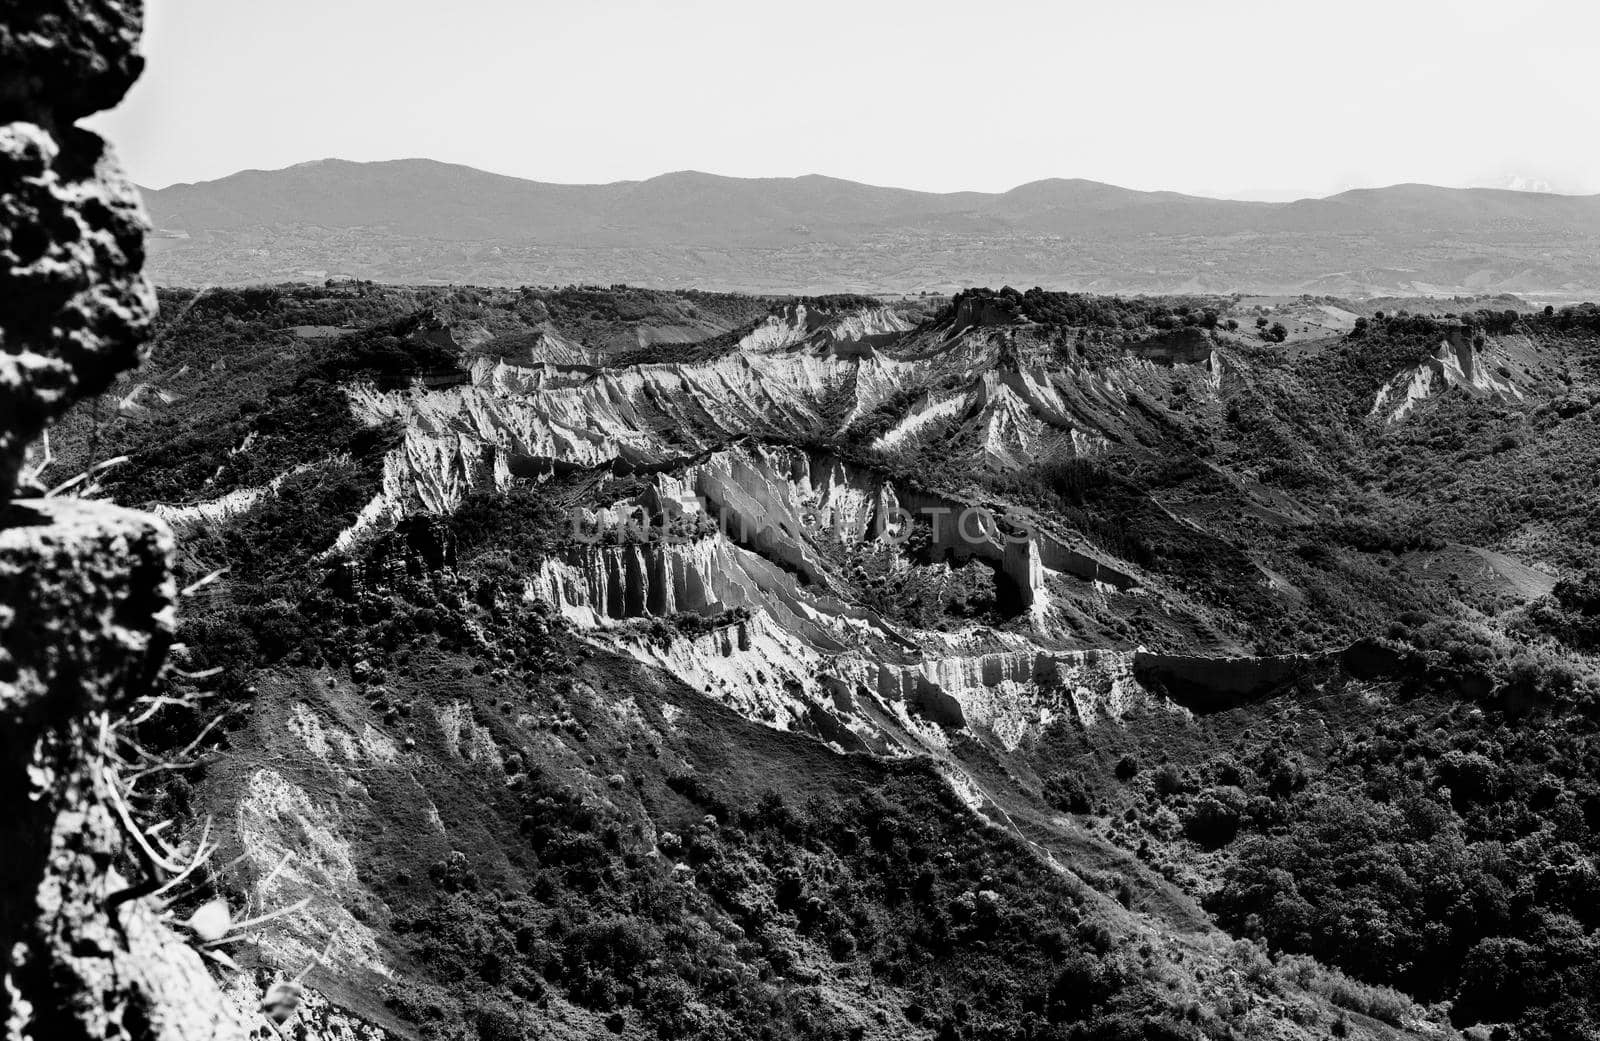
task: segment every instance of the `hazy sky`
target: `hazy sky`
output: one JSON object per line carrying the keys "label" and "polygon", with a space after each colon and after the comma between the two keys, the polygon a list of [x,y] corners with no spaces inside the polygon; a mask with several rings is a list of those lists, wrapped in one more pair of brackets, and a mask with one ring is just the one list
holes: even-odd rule
{"label": "hazy sky", "polygon": [[1091,3],[1008,0],[812,0],[782,4],[759,0],[564,0],[558,3],[491,0],[149,0],[145,75],[119,110],[92,123],[113,137],[136,180],[151,187],[332,156],[360,160],[423,156],[541,180],[597,183],[690,168],[746,177],[822,173],[878,184],[937,190],[1000,190],[1043,177],[1085,177],[1141,188],[1272,198],[1407,181],[1491,185],[1514,175],[1569,191],[1600,192],[1600,6],[1590,0],[1306,3],[1289,0],[1119,0]]}

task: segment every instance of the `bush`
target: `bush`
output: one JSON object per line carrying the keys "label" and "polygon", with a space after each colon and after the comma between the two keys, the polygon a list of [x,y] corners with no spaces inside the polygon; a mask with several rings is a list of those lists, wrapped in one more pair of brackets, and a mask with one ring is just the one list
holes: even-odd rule
{"label": "bush", "polygon": [[1065,812],[1084,814],[1091,811],[1091,794],[1077,774],[1063,773],[1050,778],[1045,785],[1044,794],[1047,801],[1057,809]]}
{"label": "bush", "polygon": [[1157,794],[1163,797],[1170,797],[1182,794],[1189,789],[1189,783],[1182,771],[1175,763],[1161,763],[1152,774],[1152,783]]}
{"label": "bush", "polygon": [[1218,787],[1205,790],[1187,808],[1183,818],[1184,833],[1203,847],[1215,849],[1232,842],[1238,831],[1247,806],[1247,797],[1243,791],[1235,787]]}

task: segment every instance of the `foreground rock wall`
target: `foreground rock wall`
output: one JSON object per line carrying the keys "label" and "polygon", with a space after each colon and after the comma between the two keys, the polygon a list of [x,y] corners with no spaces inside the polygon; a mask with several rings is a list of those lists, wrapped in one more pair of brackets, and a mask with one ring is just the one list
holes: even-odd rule
{"label": "foreground rock wall", "polygon": [[155,308],[154,293],[143,275],[145,220],[135,190],[120,170],[106,143],[74,121],[117,103],[143,67],[135,49],[142,21],[142,5],[118,0],[51,0],[0,7],[0,418],[0,501],[11,496],[25,449],[51,421],[82,396],[102,392],[119,371],[136,362]]}
{"label": "foreground rock wall", "polygon": [[148,692],[164,661],[174,614],[170,531],[159,519],[109,506],[63,499],[16,500],[18,489],[36,491],[36,476],[21,473],[29,444],[74,402],[103,390],[141,355],[156,304],[143,272],[145,223],[137,196],[103,141],[74,121],[116,103],[143,67],[136,50],[143,10],[137,0],[38,0],[0,5],[0,849],[0,1016],[7,1041],[204,1041],[243,1038],[245,1029],[193,950],[169,927],[155,904],[136,895],[119,869],[129,829],[108,747],[111,723]]}
{"label": "foreground rock wall", "polygon": [[157,520],[132,511],[66,499],[16,501],[5,508],[0,535],[0,753],[0,791],[7,809],[0,824],[0,951],[5,951],[7,1037],[63,1041],[79,1038],[222,1039],[238,1029],[231,1006],[223,1002],[199,955],[169,930],[149,901],[117,899],[134,883],[115,868],[125,838],[105,768],[105,725],[150,689],[170,641],[175,595],[170,573],[171,533]]}

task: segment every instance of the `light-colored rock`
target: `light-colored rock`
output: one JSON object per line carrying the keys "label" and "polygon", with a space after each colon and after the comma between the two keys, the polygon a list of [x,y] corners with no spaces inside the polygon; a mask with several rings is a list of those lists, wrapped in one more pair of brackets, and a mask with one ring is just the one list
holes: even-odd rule
{"label": "light-colored rock", "polygon": [[1370,415],[1384,418],[1386,423],[1397,422],[1410,413],[1419,403],[1447,389],[1457,389],[1472,395],[1493,400],[1514,400],[1523,398],[1523,392],[1509,379],[1494,374],[1483,352],[1471,337],[1470,329],[1450,328],[1432,356],[1416,366],[1399,373],[1378,391]]}

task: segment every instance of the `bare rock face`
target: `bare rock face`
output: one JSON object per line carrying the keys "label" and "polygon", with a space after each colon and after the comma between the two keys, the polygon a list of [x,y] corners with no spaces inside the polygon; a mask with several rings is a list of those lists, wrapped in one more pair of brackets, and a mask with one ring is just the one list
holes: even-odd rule
{"label": "bare rock face", "polygon": [[0,503],[12,496],[25,447],[78,398],[104,390],[119,371],[137,363],[156,307],[153,291],[142,273],[146,221],[136,193],[100,137],[72,125],[74,120],[117,102],[143,65],[135,50],[142,11],[140,3],[79,0],[0,0],[0,120],[0,236]]}
{"label": "bare rock face", "polygon": [[137,195],[99,138],[72,123],[119,100],[143,66],[136,49],[143,11],[137,0],[0,0],[0,691],[0,1017],[6,1041],[191,1041],[244,1038],[244,1027],[193,949],[123,875],[133,821],[124,808],[108,747],[108,728],[149,691],[163,664],[174,621],[171,532],[156,518],[106,505],[63,499],[12,501],[24,450],[46,425],[85,395],[97,393],[139,359],[156,304],[142,272],[145,222]]}

